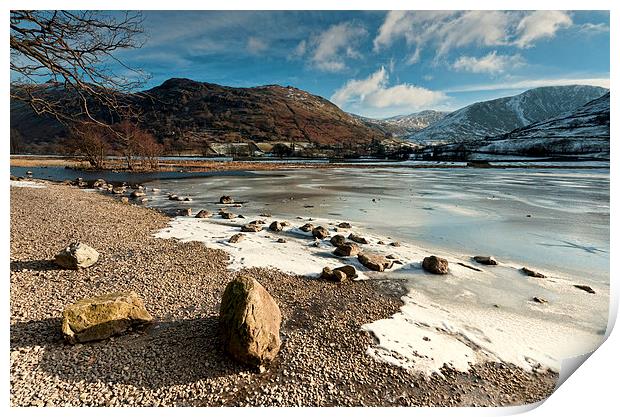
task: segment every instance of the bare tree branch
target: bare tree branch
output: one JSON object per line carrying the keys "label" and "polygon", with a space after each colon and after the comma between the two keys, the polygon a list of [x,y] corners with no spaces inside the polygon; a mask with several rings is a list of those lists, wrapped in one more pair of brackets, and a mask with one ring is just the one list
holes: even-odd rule
{"label": "bare tree branch", "polygon": [[[138,12],[117,12],[113,15],[95,11],[11,11],[10,23],[11,75],[12,79],[11,98],[27,102],[38,115],[50,115],[64,124],[80,123],[86,120],[99,125],[108,126],[116,119],[126,118],[133,113],[130,101],[125,99],[125,94],[134,91],[143,84],[147,77],[144,73],[125,64],[115,54],[120,50],[142,47],[143,41],[143,16]],[[112,67],[121,68],[122,74],[116,73]],[[65,94],[57,94],[57,89],[63,89]]]}

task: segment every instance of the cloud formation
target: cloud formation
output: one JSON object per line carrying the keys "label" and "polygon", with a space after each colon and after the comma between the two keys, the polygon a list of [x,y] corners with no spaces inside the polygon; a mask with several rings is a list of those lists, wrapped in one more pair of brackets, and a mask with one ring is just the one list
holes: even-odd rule
{"label": "cloud formation", "polygon": [[483,73],[496,74],[505,72],[508,69],[523,66],[525,62],[521,55],[498,55],[497,51],[493,51],[482,57],[478,58],[470,56],[461,56],[453,63],[452,68],[458,71],[462,71],[476,73]]}
{"label": "cloud formation", "polygon": [[249,37],[248,39],[246,48],[250,53],[255,54],[259,54],[263,52],[268,49],[268,46],[266,42],[256,37]]}
{"label": "cloud formation", "polygon": [[367,78],[358,80],[349,80],[330,97],[331,101],[342,107],[348,107],[370,109],[404,108],[411,112],[437,104],[448,99],[444,93],[405,83],[388,86],[389,78],[386,68],[382,67]]}
{"label": "cloud formation", "polygon": [[514,43],[521,48],[527,48],[533,46],[534,41],[541,39],[553,37],[558,30],[562,28],[566,28],[572,25],[572,20],[568,13],[563,11],[534,11],[521,19],[516,28],[517,38]]}
{"label": "cloud formation", "polygon": [[344,57],[353,58],[358,58],[362,56],[356,48],[361,38],[367,35],[366,29],[361,26],[348,22],[344,22],[339,24],[333,25],[316,37],[314,41],[315,45],[311,60],[317,68],[326,71],[340,71],[346,68]]}
{"label": "cloud formation", "polygon": [[493,11],[389,11],[373,42],[374,50],[379,51],[390,46],[399,40],[404,40],[412,51],[408,63],[417,63],[422,49],[432,47],[436,50],[436,59],[443,57],[453,49],[469,46],[484,46],[488,47],[507,46],[515,46],[519,48],[529,48],[538,40],[555,36],[556,32],[573,24],[568,12],[557,11],[513,12]]}

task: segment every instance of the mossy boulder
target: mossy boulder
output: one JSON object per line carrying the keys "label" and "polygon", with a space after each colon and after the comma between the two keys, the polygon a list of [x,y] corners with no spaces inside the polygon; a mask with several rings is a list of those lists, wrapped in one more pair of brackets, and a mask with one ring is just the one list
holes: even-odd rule
{"label": "mossy boulder", "polygon": [[220,310],[220,328],[223,347],[233,358],[250,366],[259,367],[272,361],[279,351],[281,343],[279,331],[282,319],[280,309],[272,297],[258,281],[250,277],[243,276],[234,279],[227,286],[223,295]]}
{"label": "mossy boulder", "polygon": [[114,335],[123,333],[133,327],[150,323],[153,319],[146,309],[142,300],[135,292],[117,292],[80,300],[66,307],[63,313],[62,331],[66,339],[72,344],[105,339]]}

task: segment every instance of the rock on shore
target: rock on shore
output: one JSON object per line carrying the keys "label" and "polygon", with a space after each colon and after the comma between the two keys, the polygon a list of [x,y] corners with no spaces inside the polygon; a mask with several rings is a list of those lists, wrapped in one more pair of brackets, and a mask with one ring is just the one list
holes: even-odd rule
{"label": "rock on shore", "polygon": [[259,366],[272,361],[276,356],[280,348],[280,325],[282,319],[280,309],[271,296],[258,281],[251,277],[243,276],[234,279],[227,285],[223,295],[220,310],[220,327],[224,349],[235,359],[252,366]]}
{"label": "rock on shore", "polygon": [[87,268],[96,263],[99,258],[99,253],[91,247],[85,244],[79,242],[71,243],[71,244],[56,255],[54,260],[56,264],[64,268],[71,269]]}
{"label": "rock on shore", "polygon": [[81,300],[66,307],[63,313],[62,331],[66,339],[71,343],[79,343],[105,339],[111,336],[124,333],[133,326],[146,324],[154,320],[146,309],[143,302],[134,291],[126,293],[112,293]]}
{"label": "rock on shore", "polygon": [[437,274],[448,274],[448,262],[446,259],[432,255],[423,259],[422,265],[423,269],[430,273]]}

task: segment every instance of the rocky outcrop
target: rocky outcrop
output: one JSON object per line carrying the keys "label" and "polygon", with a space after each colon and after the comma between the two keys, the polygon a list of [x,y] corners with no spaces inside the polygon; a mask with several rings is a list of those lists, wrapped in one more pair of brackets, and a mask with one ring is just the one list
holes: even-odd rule
{"label": "rocky outcrop", "polygon": [[281,342],[279,333],[282,318],[279,307],[271,296],[260,283],[253,278],[242,276],[236,278],[227,285],[222,298],[219,317],[221,334],[224,350],[237,360],[246,364],[257,367],[270,362],[274,359],[279,351]]}
{"label": "rocky outcrop", "polygon": [[422,265],[423,269],[430,273],[437,274],[448,274],[448,262],[446,259],[432,255],[423,259]]}
{"label": "rocky outcrop", "polygon": [[56,264],[63,268],[70,269],[88,268],[97,262],[99,258],[99,253],[91,247],[85,244],[79,242],[72,243],[56,255],[54,260]]}
{"label": "rocky outcrop", "polygon": [[125,293],[113,293],[85,299],[79,301],[66,307],[63,313],[62,331],[66,339],[71,343],[79,343],[105,339],[112,336],[124,333],[131,328],[138,325],[143,325],[152,321],[153,319],[146,309],[143,302],[134,291]]}
{"label": "rocky outcrop", "polygon": [[378,272],[382,272],[387,269],[391,268],[393,265],[393,260],[389,259],[382,255],[377,254],[365,253],[359,253],[358,256],[358,261],[367,268]]}

